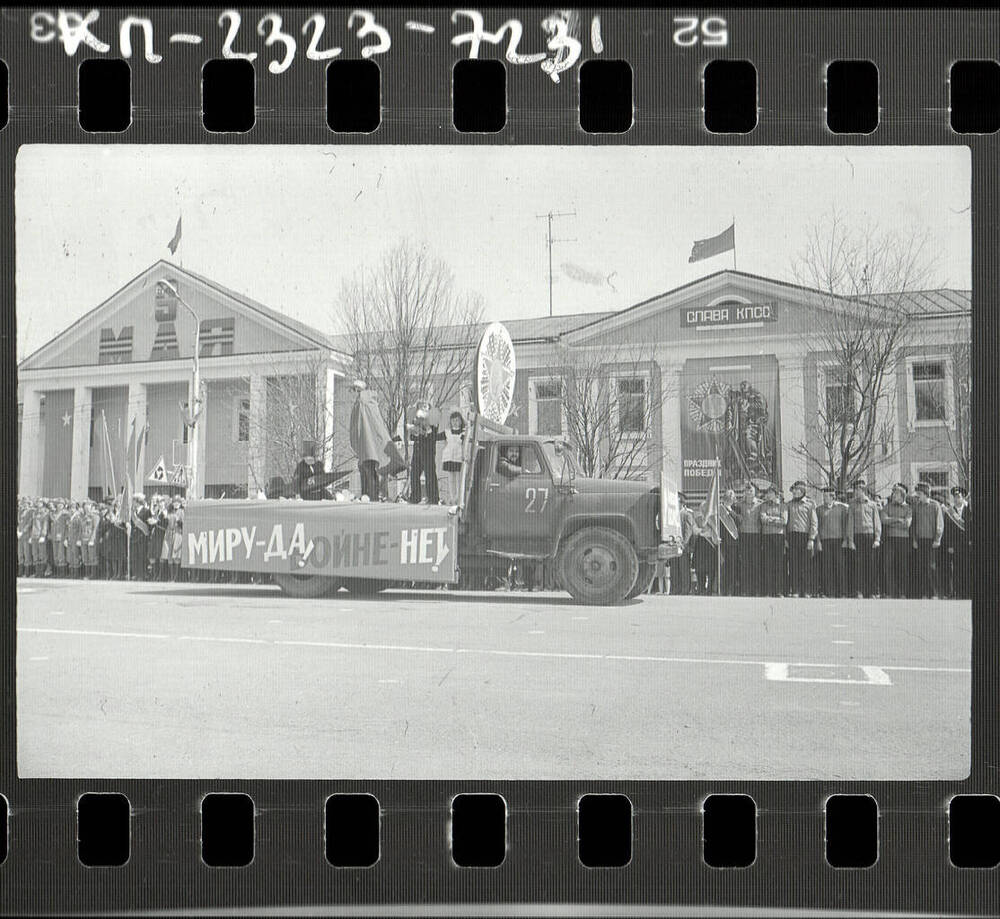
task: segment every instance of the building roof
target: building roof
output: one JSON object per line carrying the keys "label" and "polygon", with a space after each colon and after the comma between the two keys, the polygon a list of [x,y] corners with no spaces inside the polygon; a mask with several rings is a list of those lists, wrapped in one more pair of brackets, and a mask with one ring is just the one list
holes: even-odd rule
{"label": "building roof", "polygon": [[[971,290],[951,289],[934,289],[909,292],[903,295],[903,300],[907,307],[908,312],[916,316],[935,316],[943,314],[963,313],[971,311]],[[876,302],[900,296],[893,294],[884,294],[875,297]]]}
{"label": "building roof", "polygon": [[[570,332],[577,331],[611,318],[625,315],[666,297],[675,295],[692,286],[723,275],[729,275],[765,282],[815,294],[813,290],[796,284],[732,269],[723,269],[662,293],[620,310],[580,313],[502,320],[515,344],[551,342]],[[216,291],[323,348],[350,353],[350,336],[343,334],[330,335],[306,323],[280,312],[192,270],[161,258],[149,268],[162,264],[182,275],[188,275]],[[913,315],[930,318],[971,312],[971,291],[959,289],[932,289],[912,292],[906,295]],[[439,341],[442,347],[459,346],[469,341],[469,332],[463,325],[442,327]],[[68,328],[23,360],[20,365],[27,364],[33,357],[66,333]],[[77,325],[116,296],[120,290],[76,321],[70,328]],[[874,299],[887,300],[898,295],[885,294]]]}

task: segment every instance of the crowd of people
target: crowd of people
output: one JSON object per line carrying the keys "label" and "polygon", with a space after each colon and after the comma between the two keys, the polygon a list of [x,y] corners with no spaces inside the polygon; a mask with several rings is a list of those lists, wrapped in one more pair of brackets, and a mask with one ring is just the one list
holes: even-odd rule
{"label": "crowd of people", "polygon": [[[754,484],[747,482],[739,495],[732,489],[722,492],[717,512],[680,494],[683,554],[657,569],[650,592],[764,597],[971,598],[971,508],[964,487],[952,487],[948,504],[934,500],[926,483],[912,489],[898,482],[885,500],[872,493],[863,479],[856,480],[851,495],[826,487],[819,504],[808,496],[806,482],[794,482],[790,499],[784,502],[776,486],[768,485],[760,496]],[[264,577],[235,572],[182,569],[184,497],[135,494],[129,514],[123,514],[114,500],[76,500],[18,497],[17,556],[18,576],[116,580],[155,580],[264,581]],[[505,571],[489,572],[464,586],[476,589],[552,589],[551,567],[542,563],[512,565]]]}
{"label": "crowd of people", "polygon": [[860,477],[849,495],[832,487],[823,488],[821,504],[808,497],[806,482],[794,482],[791,499],[784,501],[776,486],[768,485],[759,496],[753,483],[746,483],[739,496],[732,488],[722,493],[717,512],[691,502],[680,494],[683,554],[658,571],[651,590],[679,594],[712,594],[748,596],[926,598],[971,598],[971,511],[966,488],[952,487],[948,504],[934,499],[927,484],[920,483],[911,491],[904,483],[895,483],[888,498],[877,496]]}
{"label": "crowd of people", "polygon": [[19,497],[17,517],[17,553],[18,575],[24,577],[50,577],[95,580],[183,580],[187,573],[180,568],[183,539],[184,497],[155,494],[148,499],[140,493],[134,495],[129,513],[123,513],[113,497],[98,501]]}

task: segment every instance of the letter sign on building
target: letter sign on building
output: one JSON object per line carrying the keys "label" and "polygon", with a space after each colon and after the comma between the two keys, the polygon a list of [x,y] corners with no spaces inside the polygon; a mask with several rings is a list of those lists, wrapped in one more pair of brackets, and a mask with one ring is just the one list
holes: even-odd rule
{"label": "letter sign on building", "polygon": [[745,303],[741,301],[731,300],[714,304],[710,307],[694,307],[682,309],[680,313],[680,323],[682,328],[694,328],[699,331],[717,328],[761,326],[764,322],[777,322],[777,304],[773,302],[757,303]]}

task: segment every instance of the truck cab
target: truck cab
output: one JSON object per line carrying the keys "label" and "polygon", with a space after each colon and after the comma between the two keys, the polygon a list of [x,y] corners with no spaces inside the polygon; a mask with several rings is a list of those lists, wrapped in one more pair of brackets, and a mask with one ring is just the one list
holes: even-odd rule
{"label": "truck cab", "polygon": [[657,562],[680,554],[680,532],[661,513],[661,487],[642,482],[619,479],[596,479],[583,476],[568,444],[483,424],[476,418],[468,444],[467,479],[460,528],[460,562],[465,566],[490,556],[512,559],[533,559],[554,565],[555,579],[579,601],[599,604],[618,603],[647,589]]}

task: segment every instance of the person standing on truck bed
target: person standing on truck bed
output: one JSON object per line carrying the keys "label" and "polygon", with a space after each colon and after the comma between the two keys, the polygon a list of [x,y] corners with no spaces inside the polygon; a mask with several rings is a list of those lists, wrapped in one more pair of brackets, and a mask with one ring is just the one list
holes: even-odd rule
{"label": "person standing on truck bed", "polygon": [[436,465],[436,441],[445,439],[443,433],[439,433],[437,426],[429,423],[430,403],[422,402],[416,413],[416,422],[407,426],[413,450],[411,461],[410,503],[419,504],[422,498],[421,485],[421,474],[423,474],[428,504],[439,504],[439,496]]}
{"label": "person standing on truck bed", "polygon": [[448,500],[450,504],[458,505],[461,501],[461,474],[463,458],[464,443],[466,434],[464,419],[460,411],[453,411],[449,417],[449,426],[444,433],[445,445],[442,455],[443,464],[448,486]]}
{"label": "person standing on truck bed", "polygon": [[323,496],[324,489],[313,484],[309,480],[325,471],[322,464],[316,460],[316,443],[311,441],[303,441],[302,457],[293,473],[292,484],[294,493],[305,500],[320,500]]}

